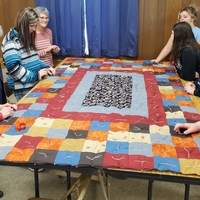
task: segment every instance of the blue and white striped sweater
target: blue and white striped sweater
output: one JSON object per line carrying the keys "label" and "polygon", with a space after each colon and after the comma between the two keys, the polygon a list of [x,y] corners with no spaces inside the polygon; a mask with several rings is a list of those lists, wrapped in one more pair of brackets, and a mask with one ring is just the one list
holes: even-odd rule
{"label": "blue and white striped sweater", "polygon": [[30,89],[35,86],[38,82],[39,80],[38,71],[44,68],[48,68],[44,62],[40,60],[38,55],[36,51],[31,49],[29,55],[26,51],[21,45],[18,33],[15,29],[16,28],[12,28],[4,38],[2,42],[2,54],[5,66],[7,70],[7,79],[8,87],[12,90],[16,90],[26,88],[30,88]]}

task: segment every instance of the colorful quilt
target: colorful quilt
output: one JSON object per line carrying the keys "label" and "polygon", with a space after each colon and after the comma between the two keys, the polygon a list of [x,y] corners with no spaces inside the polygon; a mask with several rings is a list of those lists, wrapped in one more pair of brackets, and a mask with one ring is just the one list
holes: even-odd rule
{"label": "colorful quilt", "polygon": [[177,134],[173,129],[176,123],[195,122],[200,120],[199,112],[195,107],[194,103],[184,90],[183,86],[173,67],[168,63],[164,63],[155,65],[147,60],[138,61],[111,59],[71,58],[66,58],[56,71],[56,76],[49,77],[41,81],[26,97],[19,101],[18,108],[13,117],[0,122],[0,160],[12,162],[46,164],[73,166],[90,166],[100,168],[114,168],[140,170],[152,170],[176,172],[186,174],[200,174],[200,133],[186,136]]}

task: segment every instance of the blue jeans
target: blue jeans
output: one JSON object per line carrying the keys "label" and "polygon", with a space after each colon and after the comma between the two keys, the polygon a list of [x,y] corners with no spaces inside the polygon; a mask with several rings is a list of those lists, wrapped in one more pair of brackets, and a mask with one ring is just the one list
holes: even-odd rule
{"label": "blue jeans", "polygon": [[26,88],[22,89],[13,91],[14,95],[15,96],[17,101],[18,101],[29,92],[32,88]]}

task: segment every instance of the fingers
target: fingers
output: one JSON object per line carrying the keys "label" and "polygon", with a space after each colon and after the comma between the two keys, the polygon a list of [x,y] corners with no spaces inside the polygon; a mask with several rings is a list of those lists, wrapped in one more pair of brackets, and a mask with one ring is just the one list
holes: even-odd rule
{"label": "fingers", "polygon": [[48,74],[51,75],[55,75],[55,69],[51,67],[48,69]]}

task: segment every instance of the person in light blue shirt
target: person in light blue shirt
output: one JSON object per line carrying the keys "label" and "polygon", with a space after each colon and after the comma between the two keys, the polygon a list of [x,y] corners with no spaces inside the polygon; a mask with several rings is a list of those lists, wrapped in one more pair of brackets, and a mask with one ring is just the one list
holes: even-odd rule
{"label": "person in light blue shirt", "polygon": [[[178,17],[178,22],[187,22],[192,28],[193,33],[196,40],[200,45],[200,27],[199,29],[196,25],[196,22],[198,18],[198,16],[197,14],[199,10],[199,8],[196,4],[192,4],[184,8],[179,12]],[[167,43],[164,47],[159,54],[156,59],[152,59],[151,61],[157,63],[161,61],[168,56],[171,51],[172,50],[174,34],[172,30],[172,32],[171,35]]]}

